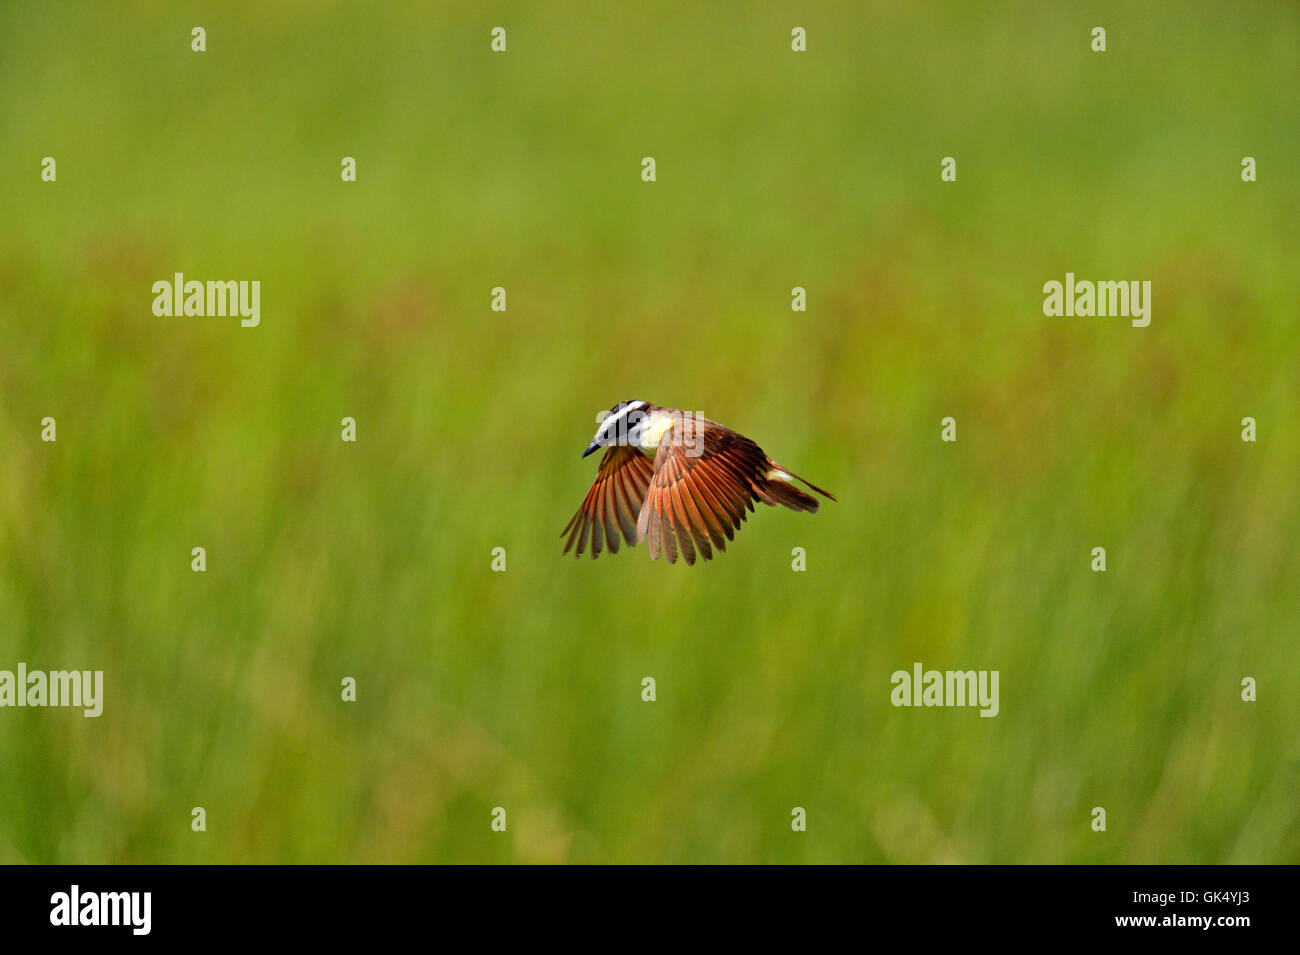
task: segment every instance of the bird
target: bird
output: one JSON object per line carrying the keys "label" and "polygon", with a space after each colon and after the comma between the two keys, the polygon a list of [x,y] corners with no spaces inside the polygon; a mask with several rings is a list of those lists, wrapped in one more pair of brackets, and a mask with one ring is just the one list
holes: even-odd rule
{"label": "bird", "polygon": [[589,542],[593,560],[606,545],[610,553],[618,553],[621,536],[631,547],[646,539],[651,559],[665,555],[671,565],[681,556],[692,566],[698,556],[711,560],[714,548],[721,553],[758,501],[771,506],[782,505],[796,511],[817,512],[820,500],[793,484],[796,480],[831,501],[835,496],[773,461],[753,440],[697,414],[637,400],[620,401],[604,415],[583,459],[604,446],[596,477],[583,502],[559,536],[566,539],[562,553],[581,557]]}

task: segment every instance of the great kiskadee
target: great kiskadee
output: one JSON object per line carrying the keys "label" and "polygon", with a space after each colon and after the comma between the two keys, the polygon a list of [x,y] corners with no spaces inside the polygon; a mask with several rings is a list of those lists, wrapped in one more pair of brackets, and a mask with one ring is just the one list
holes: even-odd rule
{"label": "great kiskadee", "polygon": [[658,559],[662,551],[673,564],[680,551],[689,565],[695,562],[697,553],[711,560],[713,546],[722,551],[758,500],[772,506],[780,504],[797,511],[816,512],[820,501],[791,483],[796,479],[830,500],[834,496],[777,464],[752,440],[696,414],[635,400],[619,402],[605,415],[583,458],[605,446],[594,484],[560,536],[567,537],[564,554],[576,544],[575,556],[581,556],[589,540],[593,559],[602,552],[602,542],[617,554],[621,532],[630,546],[648,539],[651,559]]}

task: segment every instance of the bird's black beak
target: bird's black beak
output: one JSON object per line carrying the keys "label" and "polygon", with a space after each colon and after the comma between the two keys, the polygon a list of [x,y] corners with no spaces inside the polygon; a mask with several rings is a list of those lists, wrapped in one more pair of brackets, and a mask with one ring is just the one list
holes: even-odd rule
{"label": "bird's black beak", "polygon": [[597,441],[593,441],[584,452],[582,456],[584,458],[590,455],[601,447],[600,443]]}

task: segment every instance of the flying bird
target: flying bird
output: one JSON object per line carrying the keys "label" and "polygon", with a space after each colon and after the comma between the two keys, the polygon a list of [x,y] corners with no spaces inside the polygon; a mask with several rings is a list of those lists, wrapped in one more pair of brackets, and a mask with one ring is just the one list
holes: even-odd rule
{"label": "flying bird", "polygon": [[589,542],[593,559],[607,546],[610,553],[618,552],[621,535],[631,547],[646,539],[652,560],[663,554],[674,564],[680,554],[692,565],[698,554],[708,561],[732,539],[756,501],[815,513],[820,501],[793,484],[796,480],[832,501],[836,497],[771,460],[755,442],[722,425],[692,413],[634,400],[619,402],[606,414],[583,458],[604,447],[596,478],[577,512],[560,535],[566,538],[563,554],[576,546],[575,557],[581,557]]}

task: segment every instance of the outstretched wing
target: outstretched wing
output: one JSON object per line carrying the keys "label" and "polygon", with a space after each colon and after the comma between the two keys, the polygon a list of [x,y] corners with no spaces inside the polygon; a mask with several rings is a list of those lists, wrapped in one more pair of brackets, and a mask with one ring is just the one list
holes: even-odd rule
{"label": "outstretched wing", "polygon": [[685,445],[671,434],[656,452],[653,473],[637,525],[637,539],[647,539],[652,560],[665,551],[670,563],[676,561],[679,548],[688,564],[694,564],[697,551],[707,560],[712,558],[712,547],[725,551],[725,540],[731,540],[757,499],[772,503],[761,490],[767,480],[768,458],[753,441],[709,421],[703,430],[702,452],[694,457]]}
{"label": "outstretched wing", "polygon": [[641,510],[653,469],[651,459],[637,448],[626,445],[612,445],[605,452],[600,462],[595,480],[581,506],[561,533],[562,537],[568,536],[562,553],[566,553],[576,544],[575,558],[582,555],[590,537],[592,559],[601,553],[603,540],[611,553],[618,553],[620,532],[632,547],[637,541],[637,516]]}

